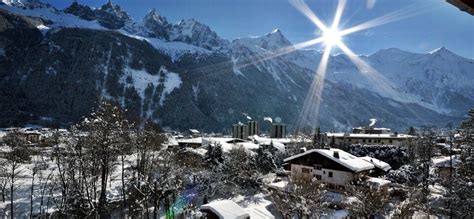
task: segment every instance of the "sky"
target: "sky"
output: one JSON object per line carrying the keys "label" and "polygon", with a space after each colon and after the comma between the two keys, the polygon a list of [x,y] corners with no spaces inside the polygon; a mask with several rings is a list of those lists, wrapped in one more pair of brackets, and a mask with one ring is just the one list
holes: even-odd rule
{"label": "sky", "polygon": [[[364,22],[394,11],[410,8],[418,12],[411,17],[349,35],[344,37],[343,41],[356,53],[370,55],[381,49],[392,48],[398,48],[408,51],[425,53],[443,46],[462,56],[474,59],[474,16],[462,11],[443,0],[348,0],[341,21],[342,29]],[[177,22],[182,19],[188,19],[193,18],[207,25],[221,37],[230,40],[237,38],[262,35],[278,28],[293,43],[303,42],[318,37],[318,31],[317,27],[292,6],[288,0],[112,0],[113,3],[119,5],[136,20],[141,20],[150,9],[154,8],[171,22]],[[331,24],[337,4],[337,0],[307,0],[306,2],[310,7],[325,23]],[[42,0],[60,9],[64,8],[71,4],[74,0]],[[86,4],[92,7],[100,7],[107,0],[77,0],[82,4]]]}

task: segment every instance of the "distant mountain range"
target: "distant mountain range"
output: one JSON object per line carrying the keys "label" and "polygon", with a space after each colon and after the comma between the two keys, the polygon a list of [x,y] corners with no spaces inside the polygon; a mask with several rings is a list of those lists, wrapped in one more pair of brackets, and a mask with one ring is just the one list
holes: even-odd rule
{"label": "distant mountain range", "polygon": [[[0,126],[59,123],[65,125],[75,122],[92,110],[102,98],[121,104],[126,109],[129,116],[142,120],[151,120],[166,128],[177,130],[189,128],[220,132],[227,130],[231,124],[246,120],[244,113],[268,127],[263,117],[279,118],[293,128],[298,118],[321,56],[321,52],[316,50],[299,50],[269,59],[280,49],[293,46],[278,29],[259,37],[238,39],[231,41],[221,38],[206,25],[193,19],[171,23],[153,8],[141,21],[135,21],[117,5],[108,3],[96,9],[75,2],[63,11],[38,1],[4,0],[0,4]],[[344,130],[354,126],[367,125],[370,118],[377,118],[380,125],[403,131],[410,126],[445,126],[450,123],[457,124],[474,104],[474,60],[457,55],[442,47],[427,54],[412,53],[393,48],[381,50],[370,56],[359,56],[380,73],[386,83],[382,83],[378,80],[368,80],[345,55],[335,55],[330,58],[318,121],[308,121],[303,125],[309,127],[320,126],[325,129]]]}

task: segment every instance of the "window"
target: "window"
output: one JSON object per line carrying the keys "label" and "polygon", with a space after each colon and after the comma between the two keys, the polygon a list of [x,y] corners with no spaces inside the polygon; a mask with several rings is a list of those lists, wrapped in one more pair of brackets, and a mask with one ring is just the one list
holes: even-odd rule
{"label": "window", "polygon": [[309,169],[307,168],[302,168],[302,173],[309,173]]}
{"label": "window", "polygon": [[329,182],[328,187],[329,189],[333,189],[334,190],[335,189],[335,185],[330,183]]}
{"label": "window", "polygon": [[321,180],[322,178],[322,176],[320,175],[315,175],[315,176],[317,180]]}
{"label": "window", "polygon": [[391,139],[390,138],[389,143],[393,143],[393,140]]}
{"label": "window", "polygon": [[333,172],[328,172],[328,177],[332,177],[331,178],[333,177]]}
{"label": "window", "polygon": [[314,169],[319,170],[323,169],[322,168],[322,165],[316,164],[314,165]]}
{"label": "window", "polygon": [[370,139],[367,141],[370,143],[373,141]]}
{"label": "window", "polygon": [[361,141],[365,143],[366,141],[366,139],[364,139]]}

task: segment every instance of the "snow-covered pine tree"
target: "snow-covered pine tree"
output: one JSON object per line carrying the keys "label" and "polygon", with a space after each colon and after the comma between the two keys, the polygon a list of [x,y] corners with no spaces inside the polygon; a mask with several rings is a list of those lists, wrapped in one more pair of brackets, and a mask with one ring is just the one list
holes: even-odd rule
{"label": "snow-covered pine tree", "polygon": [[321,141],[322,139],[320,127],[317,127],[314,134],[313,133],[312,146],[314,149],[318,149],[322,148]]}
{"label": "snow-covered pine tree", "polygon": [[463,138],[461,149],[462,147],[461,154],[461,164],[459,170],[460,177],[464,178],[465,180],[470,182],[474,182],[474,144],[473,146],[474,140],[474,108],[468,112],[469,118],[461,123],[461,127]]}
{"label": "snow-covered pine tree", "polygon": [[474,209],[474,151],[473,147],[474,137],[474,108],[468,112],[469,118],[462,122],[461,127],[461,133],[462,137],[461,146],[462,150],[460,155],[461,163],[456,174],[449,183],[450,187],[448,194],[449,201],[448,203],[451,217],[460,218],[474,218],[474,213],[472,209]]}
{"label": "snow-covered pine tree", "polygon": [[426,204],[428,200],[427,200],[429,193],[428,187],[430,182],[430,173],[431,159],[433,155],[433,151],[435,138],[435,135],[433,131],[427,128],[423,133],[421,137],[417,141],[417,158],[418,156],[417,165],[417,171],[421,177],[421,181],[423,190],[421,191],[425,194],[422,198],[422,203]]}
{"label": "snow-covered pine tree", "polygon": [[258,167],[260,171],[264,174],[268,173],[272,171],[275,171],[277,167],[275,163],[273,154],[271,153],[270,148],[273,148],[273,142],[271,142],[269,146],[260,145],[257,151],[256,160],[257,167]]}

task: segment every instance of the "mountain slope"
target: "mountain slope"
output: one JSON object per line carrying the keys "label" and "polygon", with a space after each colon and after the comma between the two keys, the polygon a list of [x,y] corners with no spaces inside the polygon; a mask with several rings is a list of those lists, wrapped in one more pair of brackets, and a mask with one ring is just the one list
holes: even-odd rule
{"label": "mountain slope", "polygon": [[[199,128],[208,131],[223,131],[233,123],[245,120],[242,114],[246,113],[263,124],[263,129],[268,128],[268,124],[263,122],[263,117],[278,117],[292,128],[298,118],[314,75],[314,69],[318,64],[321,53],[313,50],[301,50],[280,56],[275,56],[275,51],[293,47],[281,31],[277,30],[260,37],[238,39],[230,42],[221,38],[207,26],[195,20],[182,21],[176,24],[170,23],[155,10],[151,10],[140,23],[133,21],[118,6],[107,4],[99,9],[93,9],[74,3],[63,11],[41,4],[25,8],[0,4],[0,17],[7,25],[1,26],[0,45],[0,126],[16,125],[52,121],[65,124],[76,121],[96,106],[98,100],[104,98],[118,103],[127,109],[128,116],[143,120],[151,120],[171,129]],[[428,54],[415,54],[393,49],[389,49],[363,58],[392,83],[399,96],[393,97],[377,90],[361,76],[356,67],[343,54],[331,57],[318,121],[308,121],[302,125],[311,126],[321,125],[325,129],[345,129],[358,125],[364,125],[369,118],[377,118],[382,125],[403,131],[407,126],[440,125],[458,121],[468,107],[473,104],[472,85],[463,82],[471,80],[470,68],[473,61],[448,53],[445,49]],[[97,16],[99,10],[106,11],[108,16]],[[458,66],[449,69],[444,66]],[[452,77],[442,76],[451,73]]]}

